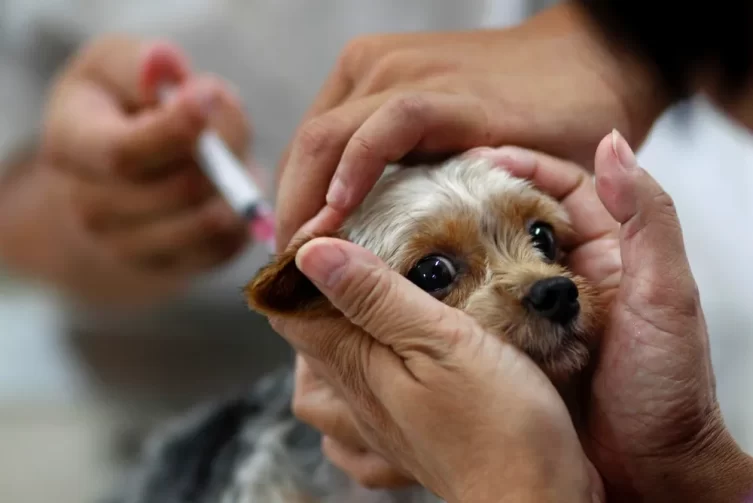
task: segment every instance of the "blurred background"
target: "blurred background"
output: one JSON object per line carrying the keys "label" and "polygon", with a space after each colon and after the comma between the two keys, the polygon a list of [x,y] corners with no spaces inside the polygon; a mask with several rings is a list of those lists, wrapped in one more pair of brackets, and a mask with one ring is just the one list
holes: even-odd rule
{"label": "blurred background", "polygon": [[[205,398],[247,386],[257,376],[290,359],[289,351],[260,318],[247,311],[238,290],[264,260],[263,251],[251,250],[227,266],[198,280],[188,292],[150,309],[106,312],[75,305],[45,289],[0,270],[0,502],[93,503],[109,488],[120,468],[131,460],[144,431],[160,420]],[[100,33],[123,31],[172,39],[185,48],[197,68],[219,74],[236,84],[256,127],[255,150],[257,158],[270,171],[345,43],[356,35],[371,32],[451,29],[511,25],[552,2],[513,0],[133,0],[0,0],[0,159],[36,131],[49,80],[80,43]],[[665,114],[638,157],[674,197],[682,220],[691,263],[699,283],[711,335],[719,396],[728,425],[745,448],[753,451],[753,403],[747,397],[753,369],[747,362],[753,355],[753,286],[749,253],[753,242],[746,230],[753,213],[753,144],[748,135],[722,118],[706,102],[699,100]]]}

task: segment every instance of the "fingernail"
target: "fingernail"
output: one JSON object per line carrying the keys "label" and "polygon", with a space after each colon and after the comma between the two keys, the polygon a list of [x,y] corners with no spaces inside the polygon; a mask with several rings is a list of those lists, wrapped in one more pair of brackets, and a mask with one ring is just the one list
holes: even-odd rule
{"label": "fingernail", "polygon": [[[337,174],[330,184],[326,198],[327,204],[337,209],[341,209],[345,208],[347,201],[347,187]],[[340,171],[339,166],[337,171]]]}
{"label": "fingernail", "polygon": [[637,160],[633,151],[623,136],[619,132],[617,129],[613,129],[611,137],[612,141],[612,148],[615,155],[619,161],[623,169],[630,170],[637,168]]}
{"label": "fingernail", "polygon": [[341,248],[335,244],[318,242],[314,240],[303,245],[296,255],[296,267],[302,272],[313,282],[328,288],[335,286],[339,281],[345,266],[348,262],[348,258]]}

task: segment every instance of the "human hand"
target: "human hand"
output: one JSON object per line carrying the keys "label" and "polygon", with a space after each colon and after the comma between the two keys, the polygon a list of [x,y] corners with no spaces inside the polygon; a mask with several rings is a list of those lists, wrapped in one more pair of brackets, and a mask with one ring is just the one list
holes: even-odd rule
{"label": "human hand", "polygon": [[[50,215],[61,229],[57,252],[67,255],[66,269],[71,273],[62,281],[92,299],[145,301],[174,290],[194,275],[224,261],[241,249],[247,240],[247,230],[192,159],[199,132],[211,124],[240,158],[247,158],[251,131],[238,101],[225,84],[212,76],[192,74],[183,54],[171,45],[121,38],[106,38],[89,45],[72,61],[54,86],[47,109],[42,141],[38,181],[48,192]],[[167,81],[176,84],[176,95],[166,104],[157,104],[158,87]]]}
{"label": "human hand", "polygon": [[[567,244],[568,267],[574,272],[588,278],[608,300],[614,295],[620,279],[621,266],[618,242],[618,225],[601,203],[594,189],[592,177],[578,165],[537,152],[515,147],[481,148],[470,150],[466,155],[487,157],[517,177],[529,179],[542,190],[558,200],[570,217],[573,231],[579,241]],[[325,455],[352,478],[367,487],[396,487],[416,483],[377,453],[360,437],[347,404],[325,377],[316,374],[300,354],[296,371],[296,385],[293,405],[296,416],[326,435],[322,445]]]}
{"label": "human hand", "polygon": [[593,34],[584,15],[571,2],[565,2],[512,29],[461,32],[379,35],[358,39],[347,47],[302,124],[281,163],[277,210],[278,222],[278,246],[284,249],[295,232],[322,209],[333,177],[346,189],[329,191],[329,205],[343,216],[360,203],[387,163],[411,154],[443,155],[481,146],[517,145],[533,148],[589,166],[593,162],[593,153],[605,130],[618,126],[634,144],[640,143],[666,104],[648,71],[625,57],[617,58],[603,47],[601,34]]}
{"label": "human hand", "polygon": [[349,406],[359,434],[386,459],[447,501],[602,501],[600,482],[584,454],[564,403],[544,373],[523,353],[480,328],[472,318],[439,302],[386,266],[370,252],[349,242],[319,237],[302,246],[296,257],[296,265],[346,318],[320,320],[326,331],[311,333],[308,320],[271,318],[273,325],[295,348],[316,373],[326,378]]}
{"label": "human hand", "polygon": [[[602,140],[595,154],[596,185],[578,169],[551,158],[540,157],[536,163],[510,162],[503,149],[493,154],[515,175],[529,179],[542,190],[553,195],[568,194],[563,200],[576,228],[580,227],[584,242],[568,255],[570,269],[613,292],[612,308],[593,377],[587,427],[582,436],[587,453],[604,479],[610,501],[740,501],[753,487],[753,464],[734,442],[723,423],[715,393],[706,327],[696,285],[685,254],[680,224],[671,199],[648,173],[639,168],[627,142],[616,132]],[[602,217],[605,207],[620,225],[619,234],[609,231],[608,221]]]}

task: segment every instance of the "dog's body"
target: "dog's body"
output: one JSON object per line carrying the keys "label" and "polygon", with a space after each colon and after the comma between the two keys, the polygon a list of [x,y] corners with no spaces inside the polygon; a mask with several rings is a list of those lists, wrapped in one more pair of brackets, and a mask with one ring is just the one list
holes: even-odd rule
{"label": "dog's body", "polygon": [[365,489],[354,482],[325,459],[320,448],[320,434],[294,418],[290,407],[293,389],[292,369],[283,369],[263,379],[249,394],[220,401],[177,421],[155,436],[147,447],[142,463],[126,482],[116,503],[433,503],[440,503],[439,499],[420,487],[394,491]]}
{"label": "dog's body", "polygon": [[[572,275],[562,264],[563,254],[558,242],[571,236],[566,214],[557,202],[537,191],[526,182],[513,178],[481,156],[466,154],[436,166],[389,170],[364,202],[335,235],[368,248],[389,265],[435,297],[473,316],[485,329],[528,352],[566,397],[572,396],[574,378],[585,367],[594,348],[600,314],[597,292],[582,278]],[[361,488],[322,457],[319,433],[296,420],[291,412],[292,369],[268,377],[246,396],[226,401],[181,422],[156,440],[121,503],[383,503],[434,503],[440,500],[421,487],[400,491],[374,491]],[[341,317],[294,265],[295,247],[262,270],[245,290],[251,307],[267,315],[306,317],[315,323],[316,319]]]}

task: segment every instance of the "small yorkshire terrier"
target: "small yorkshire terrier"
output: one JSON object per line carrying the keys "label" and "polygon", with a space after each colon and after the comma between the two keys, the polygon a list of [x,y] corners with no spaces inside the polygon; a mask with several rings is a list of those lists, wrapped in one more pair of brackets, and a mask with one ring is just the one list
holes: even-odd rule
{"label": "small yorkshire terrier", "polygon": [[[430,295],[472,316],[489,332],[524,350],[551,379],[567,402],[576,423],[578,377],[583,373],[597,344],[603,318],[599,292],[583,278],[573,274],[565,267],[565,249],[574,236],[566,214],[559,204],[524,180],[516,179],[474,150],[435,165],[406,168],[391,166],[362,204],[335,235],[371,250],[387,264]],[[431,503],[441,500],[422,487],[399,490],[371,490],[360,487],[327,461],[320,452],[320,434],[295,419],[291,410],[293,388],[292,369],[285,369],[261,381],[250,394],[222,402],[181,421],[154,440],[140,469],[120,501],[128,503]],[[301,241],[263,268],[244,290],[250,307],[263,314],[311,319],[312,324],[323,318],[345,320],[295,265],[294,258]]]}

